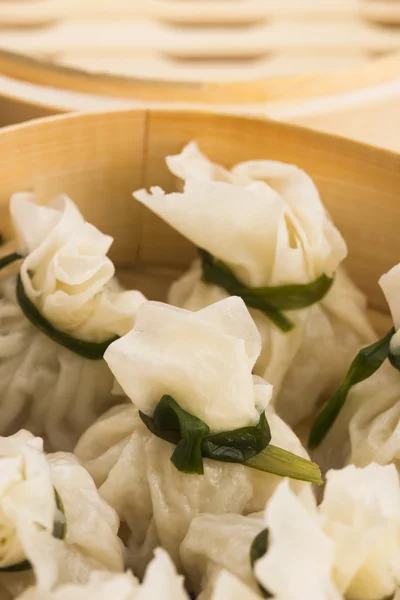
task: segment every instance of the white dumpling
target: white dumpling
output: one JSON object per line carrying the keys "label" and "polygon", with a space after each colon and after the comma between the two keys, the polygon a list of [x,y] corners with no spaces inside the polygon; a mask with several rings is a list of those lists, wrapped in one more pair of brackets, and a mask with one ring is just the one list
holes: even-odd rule
{"label": "white dumpling", "polygon": [[347,597],[357,600],[374,600],[391,596],[400,584],[400,487],[399,478],[394,465],[384,466],[371,464],[362,469],[351,465],[341,470],[328,472],[324,498],[319,508],[319,512],[323,529],[335,545],[334,579],[340,591]]}
{"label": "white dumpling", "polygon": [[[180,547],[180,553],[184,569],[191,587],[197,594],[202,588],[204,592],[200,597],[208,598],[221,572],[227,570],[238,578],[255,592],[259,593],[259,587],[252,568],[250,558],[250,552],[252,544],[257,535],[266,528],[263,511],[245,516],[236,514],[213,515],[209,514],[202,514],[194,518],[191,523],[187,534]],[[315,511],[315,499],[310,488],[304,488],[298,491],[297,498],[304,508],[310,512]]]}
{"label": "white dumpling", "polygon": [[105,359],[121,387],[137,408],[151,417],[156,406],[163,395],[171,395],[184,410],[205,421],[213,433],[258,424],[261,406],[258,410],[253,380],[252,370],[261,347],[259,334],[244,303],[238,298],[233,297],[195,313],[156,302],[147,302],[137,311],[135,326],[130,333],[110,345],[105,354]]}
{"label": "white dumpling", "polygon": [[259,590],[250,562],[250,549],[254,539],[265,527],[263,512],[246,516],[235,514],[216,515],[202,514],[194,518],[191,523],[187,534],[180,548],[180,554],[185,573],[192,589],[197,593],[202,589],[212,588],[218,576],[224,569],[232,573],[257,594]]}
{"label": "white dumpling", "polygon": [[[145,299],[140,292],[122,291],[114,277],[115,267],[107,256],[112,240],[84,220],[74,203],[66,196],[57,197],[49,206],[39,206],[34,203],[32,194],[20,193],[12,196],[10,208],[12,219],[18,235],[20,250],[24,257],[20,269],[20,274],[26,296],[54,328],[84,342],[100,343],[125,334],[133,327],[135,310]],[[112,376],[104,361],[84,358],[52,340],[33,326],[23,313],[16,299],[16,277],[10,276],[0,280],[0,378],[1,434],[8,435],[24,427],[45,438],[51,449],[71,450],[79,435],[115,401],[111,396]]]}
{"label": "white dumpling", "polygon": [[114,574],[102,572],[93,572],[87,584],[71,584],[61,585],[52,592],[44,594],[38,589],[32,588],[26,591],[18,600],[140,600],[190,600],[183,586],[183,576],[177,575],[174,565],[166,552],[159,547],[155,552],[155,556],[149,565],[142,583],[138,582],[130,572],[123,574]]}
{"label": "white dumpling", "polygon": [[[43,592],[53,589],[58,584],[71,581],[86,582],[91,571],[102,569],[117,572],[123,570],[123,546],[118,537],[119,520],[116,513],[99,495],[93,480],[73,455],[65,453],[43,454],[43,441],[24,430],[12,436],[0,438],[0,514],[2,533],[2,541],[0,552],[0,589],[6,596],[15,597],[25,588],[33,583]],[[25,570],[13,572],[3,570],[27,561],[31,564]],[[64,534],[53,535],[53,527],[62,528],[63,523],[66,529]],[[56,503],[56,493],[60,499],[62,507]]]}
{"label": "white dumpling", "polygon": [[132,405],[122,405],[111,409],[84,433],[76,447],[75,452],[96,483],[102,498],[115,509],[127,531],[120,531],[127,548],[127,565],[133,569],[136,575],[142,576],[155,548],[160,544],[153,519],[153,510],[146,464],[145,444],[150,438],[149,432],[139,417],[138,410]]}
{"label": "white dumpling", "polygon": [[[394,463],[400,473],[400,372],[386,360],[378,370],[369,378],[353,386],[348,393],[344,406],[335,422],[315,454],[318,459],[326,465],[335,467],[350,463],[360,466],[365,466],[372,462],[384,465]],[[400,354],[399,337],[399,320],[398,307],[400,303],[400,264],[381,277],[379,283],[384,293],[392,315],[395,331],[391,341],[391,352],[396,355]]]}
{"label": "white dumpling", "polygon": [[[339,267],[347,252],[345,242],[331,221],[320,200],[318,192],[311,179],[297,167],[273,161],[255,161],[238,165],[230,171],[212,163],[202,155],[194,143],[187,146],[179,156],[167,157],[167,164],[172,172],[185,181],[183,193],[166,194],[159,188],[152,188],[150,193],[140,189],[134,197],[158,215],[193,243],[227,264],[245,285],[252,287],[310,283],[322,275],[335,276],[335,283],[322,301],[307,308],[286,313],[296,327],[284,334],[261,311],[250,309],[262,337],[262,351],[258,359],[255,371],[274,385],[274,402],[280,415],[292,426],[311,414],[319,400],[331,392],[345,373],[355,351],[375,336],[365,316],[365,299]],[[203,283],[200,263],[196,261],[191,269],[171,287],[169,298],[170,303],[191,310],[198,310],[227,297],[227,292],[218,286]]]}
{"label": "white dumpling", "polygon": [[267,553],[255,563],[255,574],[258,581],[266,590],[281,600],[290,600],[294,597],[303,600],[315,599],[322,600],[339,600],[341,596],[333,581],[332,574],[335,552],[334,544],[323,531],[320,526],[316,509],[310,511],[297,499],[284,481],[266,506],[265,525],[269,531],[269,540]]}
{"label": "white dumpling", "polygon": [[[268,406],[272,390],[270,384],[251,375],[260,347],[259,335],[242,299],[231,297],[196,313],[155,302],[144,303],[139,309],[132,332],[110,345],[104,358],[134,406],[112,410],[86,432],[76,447],[76,453],[96,479],[100,493],[117,511],[121,519],[129,528],[130,563],[136,574],[144,568],[145,558],[158,543],[165,547],[180,569],[179,547],[193,518],[201,513],[222,514],[228,512],[243,514],[263,510],[266,502],[280,481],[280,477],[252,469],[243,465],[204,459],[204,475],[185,474],[178,470],[170,460],[176,446],[153,435],[143,424],[137,414],[138,408],[150,418],[163,395],[171,395],[181,408],[206,422],[213,433],[256,424],[265,408],[272,435],[272,443],[305,458],[307,454],[296,436]],[[310,488],[309,484],[295,481],[291,484],[296,491]]]}
{"label": "white dumpling", "polygon": [[312,511],[306,509],[288,487],[286,482],[282,483],[267,505],[265,516],[265,523],[269,530],[269,545],[267,553],[255,563],[255,575],[262,586],[281,600],[291,600],[295,597],[304,600],[312,598],[335,600],[345,597],[354,600],[381,600],[393,594],[400,583],[400,492],[399,477],[393,465],[384,467],[372,464],[362,469],[350,465],[342,470],[328,472],[324,498],[320,506]]}
{"label": "white dumpling", "polygon": [[249,588],[239,579],[233,575],[228,571],[222,571],[217,577],[212,589],[206,591],[199,596],[199,600],[258,600],[261,596]]}

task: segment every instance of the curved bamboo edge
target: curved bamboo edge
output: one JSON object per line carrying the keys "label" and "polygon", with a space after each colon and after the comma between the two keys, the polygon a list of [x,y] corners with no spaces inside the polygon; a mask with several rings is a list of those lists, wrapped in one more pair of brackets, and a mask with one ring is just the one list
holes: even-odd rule
{"label": "curved bamboo edge", "polygon": [[114,237],[113,256],[119,266],[128,266],[132,264],[184,268],[194,256],[194,248],[151,213],[132,200],[132,190],[157,184],[167,190],[174,190],[174,179],[165,166],[165,155],[178,153],[187,142],[194,139],[211,159],[227,166],[250,159],[272,159],[296,164],[310,174],[320,191],[322,199],[348,244],[349,251],[348,268],[357,283],[367,293],[373,309],[386,310],[386,304],[377,284],[379,277],[396,263],[400,254],[400,239],[393,224],[400,222],[400,206],[397,199],[400,186],[400,156],[392,152],[292,125],[259,119],[217,115],[210,112],[145,109],[58,115],[0,129],[0,154],[4,174],[0,182],[0,221],[5,240],[12,238],[7,206],[11,194],[19,190],[34,189],[39,201],[47,201],[57,193],[65,192],[75,199],[89,220]]}
{"label": "curved bamboo edge", "polygon": [[355,90],[389,81],[399,76],[400,70],[400,53],[384,58],[373,60],[369,64],[337,73],[323,75],[290,77],[248,82],[217,83],[211,82],[187,82],[147,80],[106,74],[95,74],[68,67],[55,65],[30,58],[26,56],[0,49],[0,73],[19,80],[62,89],[123,98],[131,98],[147,101],[170,101],[215,103],[231,103],[240,104],[275,101],[289,99],[303,99]]}

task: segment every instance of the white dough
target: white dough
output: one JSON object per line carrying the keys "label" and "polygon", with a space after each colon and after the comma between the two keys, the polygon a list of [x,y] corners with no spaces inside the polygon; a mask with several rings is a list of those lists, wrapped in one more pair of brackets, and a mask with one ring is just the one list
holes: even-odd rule
{"label": "white dough", "polygon": [[211,600],[256,600],[260,598],[260,595],[256,593],[245,585],[237,578],[228,571],[222,571],[217,578],[212,590],[211,595],[207,596],[204,592],[199,599],[204,600],[208,598]]}
{"label": "white dough", "polygon": [[261,347],[259,334],[243,301],[233,297],[195,313],[156,302],[148,302],[138,309],[135,325],[131,332],[111,345],[105,353],[105,359],[117,380],[136,407],[149,416],[153,414],[154,409],[163,395],[171,395],[183,409],[206,422],[213,433],[256,424],[260,417],[257,408],[252,373],[252,369]]}
{"label": "white dough", "polygon": [[[0,572],[0,596],[14,598],[29,585],[35,584],[41,592],[51,591],[57,584],[69,582],[87,582],[91,571],[102,569],[116,572],[123,570],[123,546],[117,536],[119,525],[117,514],[101,499],[91,478],[73,455],[64,452],[46,456],[43,452],[43,441],[24,430],[8,438],[0,437],[0,518],[3,543],[0,552],[0,567],[9,567],[29,560],[33,569],[12,573]],[[62,540],[52,536],[54,523],[66,520],[66,535]],[[64,508],[64,515],[57,509],[55,497],[57,491]]]}
{"label": "white dough", "polygon": [[[235,588],[242,590],[244,595],[261,594],[259,584],[278,600],[345,600],[381,600],[392,595],[400,584],[400,488],[399,477],[394,467],[371,464],[364,468],[349,466],[343,469],[329,471],[323,500],[319,506],[302,493],[295,495],[286,481],[281,482],[267,503],[265,512],[246,516],[232,514],[218,515],[202,514],[193,519],[180,550],[189,581],[202,600],[213,600],[217,589],[232,590],[233,597]],[[250,561],[251,546],[256,536],[265,529],[269,529],[267,553],[256,562],[253,571]]]}
{"label": "white dough", "polygon": [[228,513],[224,515],[201,514],[192,520],[187,534],[180,548],[180,553],[185,572],[193,589],[198,593],[203,589],[213,588],[213,583],[224,569],[232,573],[256,593],[259,591],[250,563],[250,548],[255,538],[265,527],[263,512],[247,516]]}
{"label": "white dough", "polygon": [[294,597],[304,600],[312,598],[337,600],[343,597],[355,600],[380,600],[394,593],[400,582],[400,492],[399,477],[393,465],[384,467],[372,464],[362,469],[350,466],[341,470],[328,472],[324,498],[319,508],[312,511],[306,510],[284,482],[267,505],[265,523],[269,530],[269,550],[256,564],[255,573],[258,581],[280,600],[290,600]]}
{"label": "white dough", "polygon": [[[273,161],[254,161],[237,165],[229,171],[211,162],[201,154],[196,144],[191,143],[177,156],[166,157],[171,171],[185,182],[183,193],[165,194],[159,187],[135,192],[134,197],[158,215],[197,246],[206,250],[229,266],[244,284],[251,287],[309,283],[323,274],[336,277],[334,285],[321,302],[305,309],[286,312],[296,327],[284,334],[259,310],[250,311],[262,337],[262,350],[254,371],[274,385],[274,402],[280,415],[293,426],[313,413],[317,404],[333,391],[344,375],[353,355],[366,342],[375,336],[365,316],[365,298],[338,267],[347,254],[346,244],[321,203],[317,189],[310,178],[297,167]],[[202,282],[200,264],[196,261],[190,270],[170,288],[169,303],[191,310],[199,310],[224,298],[228,295],[224,289]]]}
{"label": "white dough", "polygon": [[[34,203],[32,194],[20,193],[11,198],[11,215],[18,234],[20,247],[25,256],[20,270],[25,292],[46,319],[59,330],[86,341],[101,342],[127,333],[133,326],[136,309],[146,298],[139,292],[122,291],[113,276],[116,269],[106,254],[113,240],[86,222],[72,201],[67,196],[60,196],[49,206],[39,206]],[[104,360],[87,360],[50,339],[33,326],[24,315],[16,299],[16,278],[12,276],[0,280],[0,403],[1,413],[0,434],[8,435],[23,427],[45,438],[50,449],[72,450],[80,434],[116,401],[111,394],[113,378]]]}
{"label": "white dough", "polygon": [[87,584],[68,584],[58,587],[55,591],[45,594],[34,588],[28,590],[17,600],[190,600],[184,588],[182,576],[177,575],[173,563],[165,551],[160,548],[155,551],[155,556],[147,570],[143,583],[139,583],[130,572],[123,574],[113,574],[101,572],[93,572]]}
{"label": "white dough", "polygon": [[[400,473],[400,373],[386,360],[380,368],[369,378],[351,388],[346,399],[344,406],[335,422],[315,454],[316,458],[325,465],[337,467],[347,463],[352,463],[358,466],[365,466],[372,462],[384,465],[394,463]],[[393,318],[395,333],[391,341],[391,351],[395,354],[400,354],[399,339],[399,316],[400,264],[381,277],[379,282],[385,295]]]}
{"label": "white dough", "polygon": [[[226,513],[246,514],[262,510],[282,478],[258,471],[243,465],[204,459],[204,475],[185,474],[177,470],[170,459],[175,446],[151,434],[138,417],[138,408],[151,417],[163,394],[170,394],[185,411],[204,420],[213,433],[258,423],[261,411],[265,410],[272,434],[272,443],[303,457],[309,457],[295,434],[268,406],[272,390],[269,384],[251,373],[260,349],[259,335],[243,301],[233,296],[196,313],[155,302],[145,303],[139,308],[133,330],[108,348],[105,358],[118,381],[134,405],[113,409],[89,429],[82,437],[76,448],[77,455],[96,480],[101,495],[117,512],[130,531],[126,541],[129,548],[128,559],[135,573],[141,575],[153,547],[159,543],[169,552],[179,569],[181,565],[179,548],[194,517],[203,513],[222,515]],[[296,492],[311,491],[309,484],[295,481],[290,483]]]}

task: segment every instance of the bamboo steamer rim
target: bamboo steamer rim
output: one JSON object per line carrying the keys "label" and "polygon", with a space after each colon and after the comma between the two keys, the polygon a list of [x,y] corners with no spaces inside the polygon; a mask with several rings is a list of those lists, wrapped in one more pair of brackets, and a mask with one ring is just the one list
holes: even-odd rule
{"label": "bamboo steamer rim", "polygon": [[18,80],[61,89],[115,97],[137,99],[145,101],[192,102],[245,104],[249,103],[268,102],[298,98],[303,99],[355,90],[390,81],[398,77],[400,66],[400,52],[385,58],[372,60],[369,64],[339,72],[312,76],[308,75],[239,82],[213,82],[169,81],[136,78],[127,76],[88,72],[83,70],[42,61],[20,54],[0,49],[0,73]]}
{"label": "bamboo steamer rim", "polygon": [[[169,191],[175,190],[175,181],[165,164],[165,155],[178,153],[187,142],[196,139],[202,151],[215,161],[229,167],[238,162],[254,159],[272,159],[296,164],[308,172],[315,181],[324,203],[348,244],[349,250],[347,266],[354,280],[367,295],[372,309],[386,314],[387,305],[377,284],[379,277],[400,260],[400,241],[395,224],[400,222],[400,206],[397,199],[400,186],[400,156],[396,153],[296,126],[254,118],[216,115],[205,111],[188,111],[144,109],[60,115],[0,129],[0,154],[5,174],[0,181],[0,231],[6,242],[13,237],[8,211],[9,198],[15,191],[34,190],[39,203],[47,202],[58,193],[66,192],[77,204],[87,219],[115,239],[110,256],[121,270],[129,273],[129,285],[139,287],[149,297],[161,299],[171,281],[190,264],[195,255],[194,247],[151,212],[132,198],[132,191],[157,184]],[[138,280],[143,282],[143,288],[137,285]]]}

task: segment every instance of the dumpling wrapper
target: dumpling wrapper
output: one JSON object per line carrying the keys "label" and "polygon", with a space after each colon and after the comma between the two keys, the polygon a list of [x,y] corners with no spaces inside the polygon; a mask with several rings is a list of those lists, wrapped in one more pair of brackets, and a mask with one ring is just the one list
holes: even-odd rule
{"label": "dumpling wrapper", "polygon": [[93,572],[86,584],[68,584],[58,587],[55,591],[44,594],[39,590],[33,588],[26,591],[18,600],[111,600],[166,600],[190,600],[183,586],[183,577],[177,574],[173,564],[167,553],[159,547],[155,552],[155,556],[149,566],[141,585],[130,572],[123,574],[114,574],[102,572]]}
{"label": "dumpling wrapper", "polygon": [[[12,573],[0,572],[0,593],[13,599],[28,586],[34,583],[43,592],[53,589],[55,585],[70,581],[83,582],[87,580],[91,571],[102,569],[121,571],[123,567],[123,547],[118,537],[119,520],[114,510],[101,499],[91,478],[73,455],[62,453],[46,456],[43,452],[43,441],[24,430],[8,438],[0,438],[0,515],[4,542],[0,551],[0,567],[17,565],[27,559],[32,565],[32,570]],[[52,536],[54,523],[65,519],[56,507],[55,489],[60,496],[64,509],[67,526],[66,535],[63,541]]]}
{"label": "dumpling wrapper", "polygon": [[324,498],[319,508],[323,530],[335,544],[334,579],[340,591],[347,597],[357,600],[373,600],[390,596],[400,584],[400,487],[399,478],[394,465],[382,466],[373,463],[364,468],[358,468],[352,465],[340,470],[328,472]]}
{"label": "dumpling wrapper", "polygon": [[95,227],[86,221],[70,198],[65,195],[58,196],[47,206],[40,206],[34,203],[34,195],[30,193],[17,193],[12,196],[10,204],[11,217],[18,236],[19,244],[26,256],[22,263],[20,272],[25,292],[47,320],[57,328],[81,339],[93,342],[101,342],[126,333],[133,327],[135,310],[145,299],[139,291],[121,291],[112,280],[115,274],[115,268],[111,260],[106,256],[114,239],[102,233]]}
{"label": "dumpling wrapper", "polygon": [[[394,463],[400,473],[400,374],[387,359],[374,375],[352,387],[349,392],[344,406],[335,422],[315,454],[317,461],[326,465],[336,467],[348,463],[362,467],[374,462],[383,465]],[[396,355],[400,353],[399,339],[400,269],[400,264],[381,277],[379,283],[384,293],[392,315],[395,333],[391,341],[391,352]]]}
{"label": "dumpling wrapper", "polygon": [[259,600],[260,595],[256,593],[245,585],[242,581],[229,572],[224,570],[219,574],[212,591],[210,595],[202,593],[198,600]]}
{"label": "dumpling wrapper", "polygon": [[281,600],[318,598],[319,600],[349,598],[353,600],[379,600],[394,594],[400,582],[400,489],[399,478],[394,466],[381,466],[372,464],[364,468],[349,466],[340,470],[328,472],[324,498],[320,506],[312,511],[303,506],[284,481],[266,506],[265,523],[269,530],[269,547],[266,555],[256,562],[255,575],[262,585]]}
{"label": "dumpling wrapper", "polygon": [[[34,204],[32,194],[20,193],[11,198],[11,215],[18,234],[20,247],[25,256],[20,270],[25,292],[44,317],[55,327],[77,338],[97,343],[125,334],[132,328],[137,307],[146,300],[140,292],[122,291],[114,277],[115,267],[106,255],[113,239],[103,234],[84,220],[74,203],[66,196],[57,197],[49,207]],[[8,435],[23,427],[45,438],[51,450],[71,450],[82,432],[116,401],[111,394],[113,379],[105,362],[87,360],[55,342],[34,327],[24,315],[16,299],[16,279],[12,276],[0,281],[0,364],[1,434]]]}
{"label": "dumpling wrapper", "polygon": [[301,504],[290,490],[285,481],[280,486],[266,507],[265,525],[269,530],[269,546],[267,554],[255,563],[255,575],[262,586],[280,600],[291,600],[295,597],[301,600],[307,600],[311,598],[321,600],[340,600],[341,596],[336,588],[332,579],[332,572],[335,550],[333,542],[328,538],[320,528],[316,514],[311,513]]}
{"label": "dumpling wrapper", "polygon": [[[140,574],[154,545],[160,543],[170,554],[177,566],[181,567],[179,548],[193,518],[201,513],[222,514],[229,512],[245,514],[262,510],[281,478],[242,465],[204,459],[204,475],[190,475],[179,472],[170,460],[175,446],[149,433],[137,414],[138,409],[151,416],[163,394],[170,394],[185,411],[204,420],[214,433],[258,423],[261,411],[266,409],[273,443],[303,457],[308,456],[295,434],[267,405],[271,396],[271,385],[251,375],[260,347],[259,335],[242,300],[233,296],[196,313],[153,302],[146,303],[139,308],[133,331],[107,348],[105,358],[120,384],[133,403],[131,410],[124,406],[109,412],[83,435],[75,451],[98,484],[100,493],[117,511],[122,521],[129,525],[129,560],[136,573]],[[310,488],[309,484],[294,481],[290,483],[296,491]]]}
{"label": "dumpling wrapper", "polygon": [[149,302],[141,306],[137,312],[135,325],[130,333],[110,345],[105,354],[105,359],[118,382],[137,408],[151,417],[163,394],[172,396],[181,408],[206,422],[213,433],[258,424],[261,409],[265,407],[273,390],[258,408],[253,382],[252,369],[261,348],[260,336],[243,301],[235,296],[195,313],[156,302]]}
{"label": "dumpling wrapper", "polygon": [[202,589],[207,590],[206,597],[210,595],[210,591],[221,573],[225,570],[231,573],[255,592],[259,593],[259,589],[251,567],[250,558],[250,548],[255,538],[265,527],[263,512],[246,516],[228,513],[223,515],[201,514],[193,519],[186,536],[181,545],[180,552],[183,567],[191,587],[198,594]]}
{"label": "dumpling wrapper", "polygon": [[[255,592],[259,594],[259,588],[251,566],[250,557],[250,550],[255,537],[266,528],[263,511],[245,516],[227,513],[222,515],[201,514],[192,520],[187,534],[180,547],[180,554],[186,575],[194,591],[198,593],[203,589],[205,598],[209,596],[219,575],[224,569],[232,573]],[[309,513],[315,511],[315,500],[310,487],[296,488],[296,497]]]}
{"label": "dumpling wrapper", "polygon": [[[339,266],[347,253],[345,242],[331,221],[320,200],[317,189],[308,175],[296,167],[273,161],[255,161],[239,164],[229,171],[213,163],[201,154],[196,144],[190,143],[180,155],[167,157],[167,163],[171,171],[185,182],[183,193],[166,194],[159,188],[151,188],[150,194],[144,190],[135,191],[134,197],[154,212],[197,246],[206,250],[227,264],[243,283],[251,287],[309,283],[323,274],[331,277],[336,273],[335,283],[322,301],[305,309],[287,312],[295,326],[289,333],[282,333],[261,311],[250,309],[262,338],[262,350],[254,371],[266,379],[274,386],[274,401],[281,416],[293,426],[313,413],[319,401],[334,391],[347,369],[355,352],[366,342],[372,341],[374,334],[365,316],[365,298],[355,287]],[[170,304],[197,311],[228,296],[224,289],[203,282],[200,264],[196,261],[191,269],[172,285],[169,296]]]}

